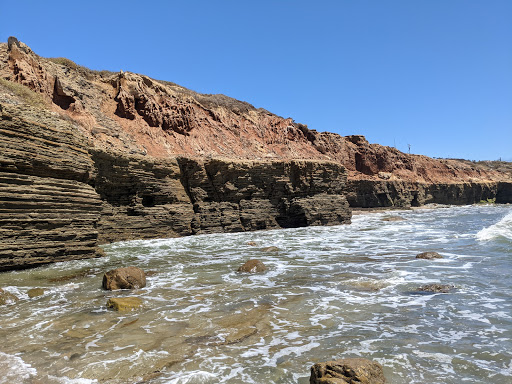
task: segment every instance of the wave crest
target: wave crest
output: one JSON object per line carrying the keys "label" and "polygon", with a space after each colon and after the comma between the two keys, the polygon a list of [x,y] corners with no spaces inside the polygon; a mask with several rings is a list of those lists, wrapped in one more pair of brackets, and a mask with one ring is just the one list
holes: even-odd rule
{"label": "wave crest", "polygon": [[476,238],[481,241],[487,241],[499,239],[504,239],[512,242],[512,212],[510,212],[498,222],[488,227],[481,230],[476,234]]}

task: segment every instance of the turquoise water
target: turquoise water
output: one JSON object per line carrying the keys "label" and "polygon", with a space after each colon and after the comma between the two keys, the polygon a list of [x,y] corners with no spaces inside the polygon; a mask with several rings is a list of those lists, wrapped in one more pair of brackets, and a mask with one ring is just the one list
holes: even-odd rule
{"label": "turquoise water", "polygon": [[[389,383],[512,383],[512,207],[487,205],[399,211],[355,215],[351,226],[319,227],[117,243],[105,247],[107,258],[62,263],[30,270],[0,274],[0,287],[20,297],[18,303],[0,307],[0,383],[252,383],[309,383],[309,367],[315,362],[347,357],[361,356],[381,362]],[[148,272],[148,287],[134,292],[106,292],[101,289],[102,274],[109,269],[130,265],[138,266]],[[109,297],[138,296],[144,301],[144,308],[128,313],[113,312],[104,306]],[[259,258],[268,268],[267,273],[251,275],[235,272],[249,258]],[[457,288],[449,294],[420,294],[416,288],[429,283],[451,284]],[[445,258],[437,260],[418,260],[415,255],[424,251],[437,251]],[[45,288],[44,295],[30,299],[27,293],[33,287]],[[278,247],[279,251],[265,250],[268,246]],[[387,221],[391,216],[401,221]]]}

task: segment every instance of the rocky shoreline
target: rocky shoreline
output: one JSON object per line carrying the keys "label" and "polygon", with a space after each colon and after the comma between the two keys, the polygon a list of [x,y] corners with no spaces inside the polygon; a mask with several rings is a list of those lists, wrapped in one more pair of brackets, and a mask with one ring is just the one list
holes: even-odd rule
{"label": "rocky shoreline", "polygon": [[430,159],[424,156],[408,155],[391,148],[368,143],[363,136],[343,136],[313,131],[303,125],[222,95],[202,95],[170,83],[156,81],[142,75],[91,71],[65,59],[44,59],[13,37],[7,44],[0,44],[0,180],[0,270],[26,268],[52,262],[102,256],[100,244],[124,240],[172,237],[215,232],[234,232],[350,223],[351,208],[394,208],[415,207],[427,204],[470,204],[486,201],[512,204],[512,177],[510,173],[460,161]]}

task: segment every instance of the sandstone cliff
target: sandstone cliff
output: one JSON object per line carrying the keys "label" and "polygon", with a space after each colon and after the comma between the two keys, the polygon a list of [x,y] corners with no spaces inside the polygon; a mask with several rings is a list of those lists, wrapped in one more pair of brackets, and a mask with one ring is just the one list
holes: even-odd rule
{"label": "sandstone cliff", "polygon": [[85,136],[81,126],[52,112],[31,107],[14,97],[4,97],[0,101],[0,270],[28,267],[58,261],[94,257],[102,255],[98,245],[107,242],[132,239],[181,236],[201,233],[246,231],[250,230],[349,223],[351,214],[345,196],[346,171],[340,164],[327,161],[301,160],[249,161],[179,157],[159,158],[93,148]]}
{"label": "sandstone cliff", "polygon": [[512,203],[512,185],[510,171],[464,161],[431,159],[423,156],[405,154],[392,148],[369,143],[361,136],[344,137],[327,132],[319,133],[293,121],[222,95],[202,95],[174,84],[127,72],[91,71],[63,58],[45,59],[35,54],[24,44],[11,37],[8,43],[0,45],[0,270],[31,266],[54,261],[98,256],[102,253],[97,244],[119,240],[190,235],[199,233],[244,231],[262,229],[348,223],[350,219],[349,202],[352,207],[412,206],[428,203],[466,204],[494,198],[501,203]]}

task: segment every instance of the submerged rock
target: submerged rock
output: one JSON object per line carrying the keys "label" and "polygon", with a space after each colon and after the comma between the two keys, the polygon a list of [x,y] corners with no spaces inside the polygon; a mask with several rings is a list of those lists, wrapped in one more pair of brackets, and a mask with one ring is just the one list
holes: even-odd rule
{"label": "submerged rock", "polygon": [[45,293],[45,289],[41,288],[33,288],[29,290],[28,289],[27,295],[28,293],[29,298],[32,298],[40,296],[44,294]]}
{"label": "submerged rock", "polygon": [[136,297],[126,297],[122,298],[110,298],[106,303],[107,308],[112,308],[117,311],[129,311],[134,310],[142,306],[143,303],[141,298]]}
{"label": "submerged rock", "polygon": [[267,268],[265,266],[262,262],[256,259],[251,259],[238,268],[238,272],[247,272],[251,273],[262,272],[266,271]]}
{"label": "submerged rock", "polygon": [[16,302],[19,300],[18,297],[11,293],[3,290],[3,289],[0,288],[0,305],[11,304]]}
{"label": "submerged rock", "polygon": [[274,246],[271,246],[267,247],[261,248],[261,251],[266,252],[279,252],[280,249],[278,247]]}
{"label": "submerged rock", "polygon": [[315,364],[311,368],[310,384],[382,384],[386,382],[381,365],[373,361],[361,358],[350,358],[319,363]]}
{"label": "submerged rock", "polygon": [[136,289],[141,288],[146,286],[146,279],[144,271],[142,269],[135,267],[126,267],[122,268],[119,268],[109,271],[104,274],[103,281],[102,285],[104,289],[108,290],[127,289]]}
{"label": "submerged rock", "polygon": [[405,221],[405,219],[401,217],[397,216],[392,216],[390,217],[386,217],[381,220],[383,221],[392,222]]}
{"label": "submerged rock", "polygon": [[421,259],[429,259],[427,260],[434,259],[438,259],[443,258],[440,254],[436,252],[428,251],[429,252],[424,252],[417,255],[416,254],[416,258]]}
{"label": "submerged rock", "polygon": [[452,285],[438,284],[428,284],[418,288],[418,291],[422,292],[443,293],[447,293],[451,292],[456,288]]}

